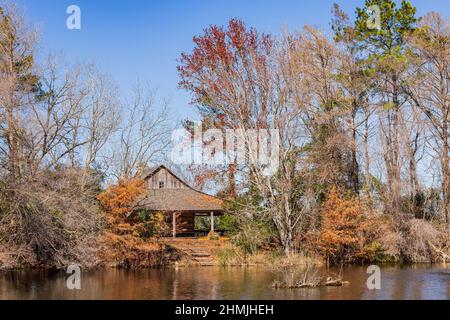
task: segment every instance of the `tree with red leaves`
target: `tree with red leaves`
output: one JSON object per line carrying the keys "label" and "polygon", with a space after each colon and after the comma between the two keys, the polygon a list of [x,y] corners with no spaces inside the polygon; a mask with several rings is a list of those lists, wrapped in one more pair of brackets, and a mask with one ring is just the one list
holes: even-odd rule
{"label": "tree with red leaves", "polygon": [[[249,28],[241,21],[237,19],[232,19],[226,28],[213,25],[205,29],[202,35],[192,38],[195,46],[191,54],[182,53],[178,70],[181,80],[178,86],[192,93],[192,103],[197,106],[203,118],[202,120],[204,129],[212,128],[224,130],[229,129],[238,129],[237,117],[241,118],[248,128],[264,127],[266,102],[261,94],[268,83],[269,73],[269,55],[274,45],[270,35],[260,34],[253,28]],[[229,183],[228,192],[231,198],[235,198],[235,174],[237,169],[235,164],[231,162],[220,175],[227,174]],[[258,104],[259,114],[251,114],[255,108],[254,104]],[[187,130],[192,130],[192,123],[186,122]],[[210,171],[204,171],[211,178]]]}
{"label": "tree with red leaves", "polygon": [[271,217],[277,229],[287,255],[292,252],[294,235],[304,212],[295,202],[299,200],[291,195],[295,188],[295,170],[298,159],[298,145],[293,142],[298,140],[299,120],[298,113],[300,109],[289,102],[292,90],[288,87],[286,76],[288,71],[283,69],[284,46],[267,34],[260,34],[255,29],[247,27],[241,20],[232,19],[226,27],[211,26],[203,31],[203,35],[193,38],[195,46],[190,54],[182,54],[178,69],[181,79],[179,85],[192,94],[192,103],[197,106],[203,118],[203,127],[215,127],[223,130],[232,129],[239,133],[237,139],[249,150],[264,142],[251,137],[250,130],[271,129],[279,135],[270,135],[271,145],[275,144],[279,149],[279,158],[282,163],[275,169],[276,173],[269,179],[264,172],[264,165],[260,165],[253,155],[247,154],[247,163],[234,167],[230,164],[228,171],[229,181],[234,182],[235,171],[243,183],[242,190],[249,190],[249,196],[255,201],[248,201],[254,206],[246,211],[252,212],[253,218]]}

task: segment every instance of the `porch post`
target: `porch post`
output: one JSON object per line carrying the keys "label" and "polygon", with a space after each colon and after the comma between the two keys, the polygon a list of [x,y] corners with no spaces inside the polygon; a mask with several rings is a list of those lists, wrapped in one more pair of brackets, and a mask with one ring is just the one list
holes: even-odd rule
{"label": "porch post", "polygon": [[211,233],[214,233],[214,213],[215,212],[211,211],[210,216],[211,224],[210,222],[211,226]]}
{"label": "porch post", "polygon": [[172,215],[172,237],[175,238],[176,238],[176,212],[173,212]]}

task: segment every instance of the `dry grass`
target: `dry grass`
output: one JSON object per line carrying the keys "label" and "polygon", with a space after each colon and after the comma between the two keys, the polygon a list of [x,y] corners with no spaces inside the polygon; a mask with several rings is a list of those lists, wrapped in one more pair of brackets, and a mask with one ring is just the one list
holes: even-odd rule
{"label": "dry grass", "polygon": [[216,252],[218,263],[223,266],[269,266],[286,267],[312,265],[322,265],[324,260],[317,256],[309,256],[299,253],[291,255],[287,257],[279,251],[262,251],[252,254],[245,254],[243,250],[229,243],[222,247]]}

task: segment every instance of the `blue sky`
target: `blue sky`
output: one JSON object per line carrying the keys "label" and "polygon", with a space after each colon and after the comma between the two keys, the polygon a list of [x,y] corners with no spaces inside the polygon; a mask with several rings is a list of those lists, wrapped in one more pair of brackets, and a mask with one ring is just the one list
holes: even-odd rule
{"label": "blue sky", "polygon": [[[363,4],[363,0],[318,0],[314,1],[292,0],[226,0],[221,1],[201,0],[156,1],[142,0],[57,0],[17,0],[33,23],[37,25],[41,33],[41,52],[63,52],[66,59],[82,62],[96,62],[102,70],[108,72],[119,86],[123,96],[127,97],[137,79],[157,87],[160,95],[171,99],[171,109],[178,118],[194,117],[194,110],[189,104],[190,99],[187,93],[177,88],[178,76],[176,69],[177,60],[181,52],[192,50],[192,37],[211,24],[226,24],[230,18],[236,17],[264,32],[279,33],[288,26],[290,30],[300,29],[305,23],[328,31],[333,2],[338,2],[346,12],[353,14],[355,7]],[[438,11],[447,16],[450,12],[450,1],[440,0],[412,0],[413,4],[418,8],[419,15],[432,11]],[[82,17],[82,30],[70,30],[66,29],[67,7],[73,4],[80,6]]]}

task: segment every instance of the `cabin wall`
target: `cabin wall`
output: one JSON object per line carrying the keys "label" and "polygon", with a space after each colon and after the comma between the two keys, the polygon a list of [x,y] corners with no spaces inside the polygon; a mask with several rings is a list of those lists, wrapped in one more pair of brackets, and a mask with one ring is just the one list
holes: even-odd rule
{"label": "cabin wall", "polygon": [[150,189],[160,189],[160,182],[164,183],[164,189],[182,189],[187,188],[185,184],[180,180],[169,172],[163,168],[162,168],[154,174],[147,179],[148,187]]}

